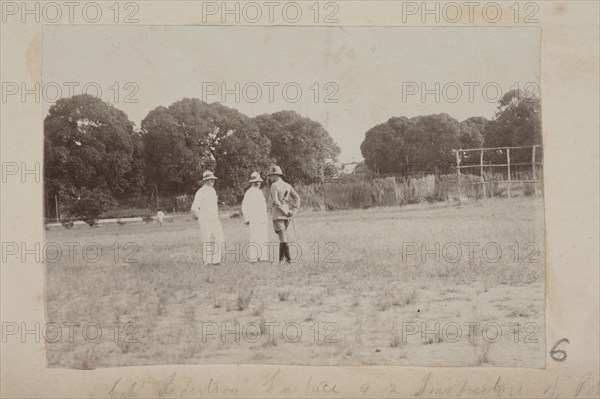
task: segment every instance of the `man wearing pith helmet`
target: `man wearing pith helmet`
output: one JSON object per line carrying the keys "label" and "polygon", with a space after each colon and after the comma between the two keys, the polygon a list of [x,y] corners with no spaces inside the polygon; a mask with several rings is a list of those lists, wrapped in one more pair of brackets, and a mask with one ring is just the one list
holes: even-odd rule
{"label": "man wearing pith helmet", "polygon": [[272,182],[270,190],[271,198],[273,204],[272,213],[272,217],[274,229],[280,240],[279,253],[279,262],[286,260],[287,264],[291,261],[287,231],[290,221],[297,211],[300,205],[300,197],[290,184],[286,183],[283,179],[284,176],[280,166],[272,165],[269,171],[268,178]]}
{"label": "man wearing pith helmet", "polygon": [[246,192],[242,204],[242,211],[245,222],[249,227],[249,238],[248,251],[243,255],[248,257],[248,261],[252,262],[268,260],[268,250],[266,247],[268,240],[268,234],[267,230],[268,218],[265,197],[260,187],[263,180],[258,172],[252,172],[249,182],[251,186]]}
{"label": "man wearing pith helmet", "polygon": [[202,251],[203,261],[206,265],[217,264],[221,263],[221,251],[224,241],[224,236],[218,213],[218,200],[214,185],[217,178],[211,171],[208,170],[203,173],[203,177],[201,181],[202,187],[196,192],[191,209],[197,217],[200,229],[202,245]]}

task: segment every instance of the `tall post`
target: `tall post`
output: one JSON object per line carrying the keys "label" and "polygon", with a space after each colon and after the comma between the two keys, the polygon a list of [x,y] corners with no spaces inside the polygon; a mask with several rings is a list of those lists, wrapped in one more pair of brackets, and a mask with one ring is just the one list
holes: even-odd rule
{"label": "tall post", "polygon": [[485,151],[481,150],[480,155],[480,170],[481,180],[483,191],[483,197],[484,199],[487,198],[486,193],[486,185],[484,176],[483,157],[484,152]]}
{"label": "tall post", "polygon": [[47,191],[44,188],[44,210],[43,214],[44,218],[44,224],[48,218],[49,220],[49,215],[50,211],[49,207]]}
{"label": "tall post", "polygon": [[156,197],[157,208],[157,212],[160,209],[159,204],[159,199],[158,195],[157,186],[158,185],[154,184]]}
{"label": "tall post", "polygon": [[461,204],[462,198],[462,194],[460,178],[461,178],[460,165],[460,160],[459,151],[461,150],[455,150],[456,159],[456,163],[457,179],[458,191],[459,205]]}
{"label": "tall post", "polygon": [[58,202],[57,196],[55,193],[55,203],[56,217],[56,221],[58,224],[60,220],[59,219]]}
{"label": "tall post", "polygon": [[536,146],[532,146],[532,172],[533,180],[534,196],[537,196],[537,180],[536,161]]}
{"label": "tall post", "polygon": [[511,176],[510,157],[510,149],[511,148],[507,147],[507,168],[508,174],[507,178],[508,182],[508,191],[507,189],[508,198],[510,198],[512,197],[511,192]]}

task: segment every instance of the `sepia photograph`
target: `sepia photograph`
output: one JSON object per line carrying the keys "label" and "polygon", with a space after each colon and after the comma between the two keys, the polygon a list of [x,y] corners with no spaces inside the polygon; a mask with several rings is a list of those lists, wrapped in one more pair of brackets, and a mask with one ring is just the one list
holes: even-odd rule
{"label": "sepia photograph", "polygon": [[600,115],[600,1],[390,1],[384,0],[262,1],[78,1],[2,0],[0,4],[0,398],[440,398],[600,398],[600,267]]}
{"label": "sepia photograph", "polygon": [[49,337],[74,336],[46,342],[48,367],[77,369],[166,364],[205,364],[362,365],[545,367],[544,151],[542,142],[540,68],[540,29],[496,28],[275,27],[45,26],[43,36],[44,143],[45,301]]}

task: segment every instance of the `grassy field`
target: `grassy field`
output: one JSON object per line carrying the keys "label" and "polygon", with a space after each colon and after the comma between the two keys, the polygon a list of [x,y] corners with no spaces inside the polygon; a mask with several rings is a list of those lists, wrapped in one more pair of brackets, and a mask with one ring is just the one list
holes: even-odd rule
{"label": "grassy field", "polygon": [[[70,260],[64,250],[61,259],[46,266],[46,299],[48,322],[78,322],[73,339],[62,338],[47,344],[48,366],[83,369],[148,364],[244,363],[319,365],[426,365],[543,367],[545,355],[543,199],[516,198],[475,202],[460,206],[446,204],[435,206],[420,205],[331,212],[304,212],[295,219],[296,233],[289,229],[303,253],[291,266],[274,263],[250,264],[230,253],[223,264],[209,267],[202,265],[198,226],[191,216],[179,216],[161,228],[153,224],[131,224],[49,230],[45,240],[67,249],[67,242],[81,243]],[[222,218],[228,249],[247,243],[247,231],[240,219]],[[87,339],[83,339],[82,328],[88,323],[99,323],[87,331]],[[96,261],[95,243],[102,248],[100,259]],[[87,261],[80,247],[88,243]],[[99,324],[103,337],[94,339]],[[276,235],[270,230],[270,239],[275,243]]]}

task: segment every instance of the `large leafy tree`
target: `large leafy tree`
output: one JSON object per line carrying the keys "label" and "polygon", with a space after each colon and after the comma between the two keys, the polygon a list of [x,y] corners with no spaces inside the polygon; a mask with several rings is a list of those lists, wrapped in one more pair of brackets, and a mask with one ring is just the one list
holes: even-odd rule
{"label": "large leafy tree", "polygon": [[408,162],[433,163],[440,162],[450,162],[455,158],[452,150],[459,147],[459,137],[460,131],[458,121],[446,114],[434,114],[436,115],[420,116],[412,119],[412,123],[405,133],[406,137],[405,141],[408,154],[406,158]]}
{"label": "large leafy tree", "polygon": [[253,171],[258,171],[264,175],[268,168],[270,162],[269,155],[271,145],[270,141],[259,133],[258,128],[252,121],[246,121],[244,125],[240,126],[234,133],[227,134],[220,140],[219,145],[215,147],[216,167],[216,172],[219,177],[220,182],[220,186],[229,187],[232,191],[239,201],[243,197],[245,190],[248,186],[248,181],[250,176]]}
{"label": "large leafy tree", "polygon": [[[542,144],[541,115],[541,111],[539,99],[520,90],[513,90],[506,93],[499,102],[498,110],[495,117],[486,127],[484,134],[484,147],[512,147],[529,146]],[[511,151],[511,162],[529,162],[531,159],[531,151],[527,149],[520,150],[516,149]],[[493,158],[501,159],[505,159],[506,155],[503,151],[499,151],[495,154],[491,154]]]}
{"label": "large leafy tree", "polygon": [[219,177],[219,187],[232,189],[237,196],[242,194],[249,176],[253,170],[267,169],[270,144],[268,140],[260,135],[257,126],[251,119],[235,110],[217,103],[208,104],[198,99],[190,99],[186,98],[167,107],[159,107],[151,111],[142,121],[149,180],[164,192],[172,194],[190,191],[196,188],[204,170],[213,168]]}
{"label": "large leafy tree", "polygon": [[486,126],[484,137],[484,147],[529,146],[542,143],[541,120],[541,112],[539,100],[536,97],[528,95],[520,90],[513,90],[506,93],[499,102],[498,110],[494,120]]}
{"label": "large leafy tree", "polygon": [[176,193],[182,189],[182,185],[188,185],[195,184],[202,172],[203,165],[210,160],[209,156],[208,145],[198,138],[195,139],[179,128],[186,123],[178,121],[168,108],[161,106],[151,111],[142,122],[142,127],[147,169],[148,183],[157,185],[157,188],[163,192]]}
{"label": "large leafy tree", "polygon": [[407,161],[408,153],[405,143],[406,135],[406,131],[412,124],[411,120],[405,117],[392,117],[387,122],[377,125],[366,132],[365,138],[361,146],[361,151],[368,168],[373,171],[383,173],[390,173],[398,171],[402,163]]}
{"label": "large leafy tree", "polygon": [[271,114],[258,115],[254,120],[257,124],[261,134],[268,138],[271,143],[270,157],[273,162],[281,166],[288,179],[293,182],[313,183],[322,180],[328,163],[336,161],[340,151],[337,145],[323,126],[319,123],[292,111],[282,111]]}
{"label": "large leafy tree", "polygon": [[475,148],[479,148],[482,146],[484,139],[484,132],[489,122],[486,118],[480,117],[470,117],[459,124],[460,133],[459,136],[460,148],[464,149]]}
{"label": "large leafy tree", "polygon": [[140,191],[143,186],[143,159],[138,157],[142,154],[140,137],[134,130],[134,126],[124,112],[95,97],[87,95],[79,95],[59,100],[50,109],[44,121],[44,173],[46,194],[52,197],[56,194],[81,199],[81,195],[86,192],[103,193],[109,204],[112,198],[123,199]]}
{"label": "large leafy tree", "polygon": [[376,126],[366,132],[365,139],[360,147],[368,169],[382,173],[389,173],[400,172],[405,164],[410,163],[436,164],[453,161],[453,149],[459,148],[461,131],[458,121],[444,113],[434,115],[420,116],[409,119],[405,117],[393,117],[386,122]]}

